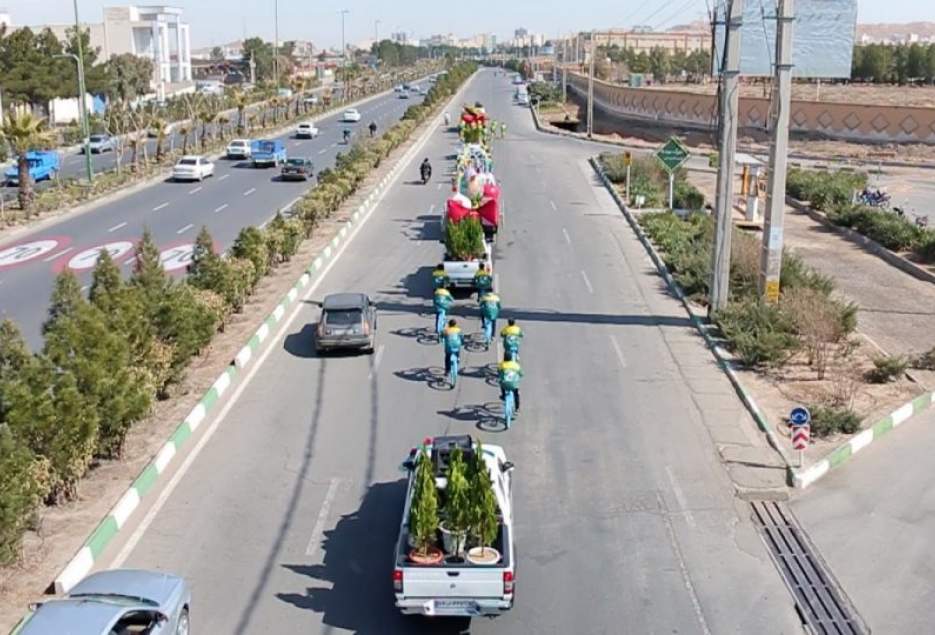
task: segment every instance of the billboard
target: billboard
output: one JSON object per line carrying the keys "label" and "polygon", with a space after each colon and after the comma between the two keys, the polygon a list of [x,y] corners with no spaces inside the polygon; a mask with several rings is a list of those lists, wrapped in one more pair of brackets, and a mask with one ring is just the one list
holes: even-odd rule
{"label": "billboard", "polygon": [[[793,77],[806,78],[850,78],[857,17],[857,0],[793,0]],[[777,9],[775,0],[744,0],[743,23],[741,30],[741,74],[748,76],[772,76],[774,71],[776,24]],[[715,74],[719,73],[724,49],[724,24],[727,0],[716,0],[715,54],[714,58]]]}

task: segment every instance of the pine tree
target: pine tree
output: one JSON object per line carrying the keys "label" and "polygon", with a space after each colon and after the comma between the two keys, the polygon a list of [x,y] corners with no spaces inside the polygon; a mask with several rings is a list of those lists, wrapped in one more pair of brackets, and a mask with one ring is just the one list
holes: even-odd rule
{"label": "pine tree", "polygon": [[171,284],[171,280],[164,270],[160,262],[160,253],[153,240],[148,227],[135,248],[135,257],[133,274],[130,283],[143,289],[146,293],[148,300],[152,301],[159,298]]}
{"label": "pine tree", "polygon": [[410,512],[409,527],[418,553],[423,556],[428,554],[429,549],[434,546],[439,521],[438,516],[438,508],[437,493],[432,462],[423,447],[418,454],[413,494]]}
{"label": "pine tree", "polygon": [[33,360],[32,356],[27,347],[15,323],[8,319],[0,322],[0,425],[5,421],[5,414],[8,408],[8,402],[5,396],[10,383],[18,379],[23,371]]}
{"label": "pine tree", "polygon": [[123,287],[123,281],[120,271],[107,250],[102,250],[99,256],[94,269],[89,294],[89,300],[106,314],[116,310],[120,300],[119,296]]}
{"label": "pine tree", "polygon": [[482,547],[491,546],[497,535],[499,529],[498,512],[498,505],[491,481],[490,474],[483,456],[482,444],[478,441],[469,473],[471,504],[470,520],[471,532],[477,539]]}
{"label": "pine tree", "polygon": [[466,532],[470,526],[471,501],[470,496],[470,486],[466,476],[467,466],[464,461],[462,451],[456,447],[451,454],[446,474],[445,501],[444,515],[446,530],[457,533]]}
{"label": "pine tree", "polygon": [[10,565],[18,558],[23,533],[26,529],[39,503],[48,493],[46,471],[46,462],[37,458],[23,442],[15,437],[11,431],[0,425],[0,565]]}
{"label": "pine tree", "polygon": [[270,255],[263,232],[255,227],[245,227],[240,231],[231,248],[231,255],[236,258],[243,258],[253,263],[254,269],[250,287],[251,291],[263,276],[265,276],[269,268],[270,260]]}
{"label": "pine tree", "polygon": [[82,295],[79,281],[71,270],[67,269],[58,274],[55,280],[53,292],[51,298],[48,318],[43,327],[43,334],[61,317],[73,315],[79,307],[86,303]]}

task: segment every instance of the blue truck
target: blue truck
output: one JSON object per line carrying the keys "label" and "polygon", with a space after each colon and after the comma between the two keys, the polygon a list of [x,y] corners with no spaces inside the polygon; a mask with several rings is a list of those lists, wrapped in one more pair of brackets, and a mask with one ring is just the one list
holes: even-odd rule
{"label": "blue truck", "polygon": [[[60,161],[58,153],[54,151],[28,151],[26,157],[29,167],[29,173],[31,178],[34,182],[54,178],[57,173],[60,169]],[[13,164],[4,172],[4,176],[7,183],[11,185],[19,185],[19,170],[18,159],[14,159]]]}
{"label": "blue truck", "polygon": [[251,143],[251,150],[252,162],[254,167],[267,166],[278,166],[284,164],[287,159],[287,153],[286,148],[283,142],[279,140],[256,140]]}

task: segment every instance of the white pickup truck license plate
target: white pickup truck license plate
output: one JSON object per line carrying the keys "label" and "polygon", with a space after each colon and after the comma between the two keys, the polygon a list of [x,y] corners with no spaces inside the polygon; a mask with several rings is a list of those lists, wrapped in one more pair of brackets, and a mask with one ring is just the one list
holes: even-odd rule
{"label": "white pickup truck license plate", "polygon": [[477,606],[476,602],[468,600],[436,600],[433,607],[437,610],[456,610],[475,611],[477,610]]}

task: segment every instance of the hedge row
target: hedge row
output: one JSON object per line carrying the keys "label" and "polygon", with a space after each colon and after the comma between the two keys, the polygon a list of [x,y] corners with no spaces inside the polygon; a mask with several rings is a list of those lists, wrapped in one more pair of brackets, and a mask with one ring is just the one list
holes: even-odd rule
{"label": "hedge row", "polygon": [[[645,207],[654,208],[667,207],[669,175],[655,157],[641,157],[632,159],[630,170],[630,192],[631,200],[638,196],[645,196]],[[675,179],[673,191],[673,204],[676,209],[700,210],[705,207],[704,195],[687,180],[687,173],[683,168],[675,171]],[[626,166],[624,153],[603,153],[597,158],[610,181],[623,187],[626,185]]]}
{"label": "hedge row", "polygon": [[792,168],[788,171],[787,194],[799,200],[809,202],[813,208],[824,212],[832,223],[852,229],[893,251],[913,251],[924,262],[935,263],[935,229],[921,228],[911,220],[887,210],[853,203],[854,192],[866,187],[867,179],[865,174],[842,171],[830,172]]}
{"label": "hedge row", "polygon": [[[83,297],[77,277],[68,270],[57,276],[48,317],[43,327],[45,343],[41,352],[31,354],[13,322],[0,322],[0,565],[16,560],[22,535],[34,520],[41,503],[55,504],[75,498],[78,484],[96,459],[119,459],[131,426],[149,413],[155,400],[167,398],[194,356],[200,353],[234,313],[240,311],[261,279],[297,252],[304,238],[311,236],[319,221],[329,216],[354,192],[366,175],[409,136],[419,121],[431,113],[427,106],[417,119],[402,120],[377,139],[358,144],[337,159],[335,168],[319,174],[319,184],[296,203],[293,219],[277,215],[263,230],[250,226],[241,231],[226,256],[217,253],[207,229],[203,228],[197,238],[187,280],[177,281],[167,275],[159,262],[159,251],[147,230],[136,247],[133,273],[127,281],[106,252],[97,261],[88,298]],[[472,64],[455,65],[433,90],[431,105],[450,94],[475,70]]]}

